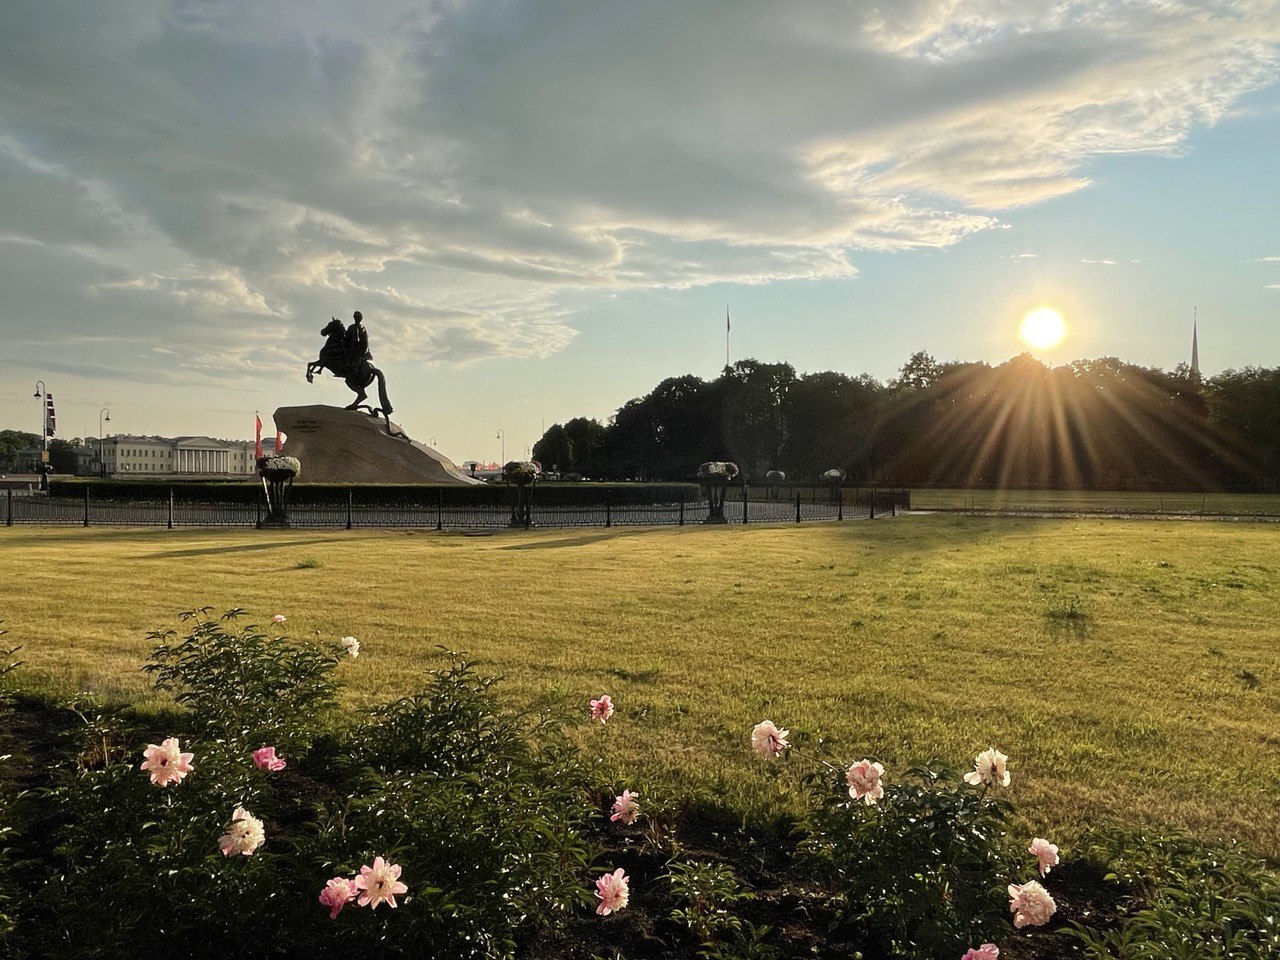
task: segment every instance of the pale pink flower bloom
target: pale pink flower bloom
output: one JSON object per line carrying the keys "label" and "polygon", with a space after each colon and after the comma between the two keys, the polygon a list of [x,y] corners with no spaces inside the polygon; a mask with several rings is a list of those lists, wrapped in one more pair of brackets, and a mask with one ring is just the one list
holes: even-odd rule
{"label": "pale pink flower bloom", "polygon": [[360,645],[360,641],[356,638],[352,636],[342,637],[340,642],[342,646],[353,659],[359,657]]}
{"label": "pale pink flower bloom", "polygon": [[999,950],[997,946],[993,944],[987,943],[978,948],[970,948],[960,960],[998,960],[999,954]]}
{"label": "pale pink flower bloom", "polygon": [[868,805],[873,805],[885,795],[881,780],[885,768],[879,763],[864,759],[853,764],[846,773],[846,780],[848,784],[850,797],[855,800],[861,799]]}
{"label": "pale pink flower bloom", "polygon": [[179,784],[185,775],[194,769],[192,762],[193,754],[188,752],[180,752],[179,740],[175,738],[167,738],[159,745],[149,744],[144,752],[144,761],[139,768],[150,772],[151,783],[165,788],[169,783]]}
{"label": "pale pink flower bloom", "polygon": [[606,916],[614,911],[623,909],[628,905],[629,897],[629,878],[625,876],[622,868],[618,868],[611,874],[607,874],[599,878],[596,882],[597,890],[595,895],[600,901],[596,909],[598,915]]}
{"label": "pale pink flower bloom", "polygon": [[259,769],[274,772],[284,769],[287,765],[283,757],[277,757],[275,746],[265,746],[253,752],[252,757],[254,763]]}
{"label": "pale pink flower bloom", "polygon": [[406,885],[398,880],[401,874],[401,866],[393,864],[389,864],[380,856],[376,856],[372,866],[365,865],[360,868],[360,875],[354,879],[355,886],[361,891],[358,902],[360,906],[369,906],[372,910],[385,901],[392,909],[398,907],[394,896],[406,893],[408,889]]}
{"label": "pale pink flower bloom", "polygon": [[1010,775],[1007,769],[1007,756],[991,747],[978,755],[975,761],[975,770],[964,777],[965,782],[975,785],[997,785],[1007,787],[1010,782]]}
{"label": "pale pink flower bloom", "polygon": [[790,730],[779,730],[770,720],[765,720],[753,727],[752,736],[752,748],[765,757],[776,757],[789,747],[787,739]]}
{"label": "pale pink flower bloom", "polygon": [[238,805],[234,810],[232,820],[228,828],[228,832],[219,838],[219,846],[224,856],[229,856],[233,854],[252,855],[265,841],[264,823],[242,807]]}
{"label": "pale pink flower bloom", "polygon": [[618,822],[628,825],[633,824],[639,815],[639,808],[635,801],[639,795],[628,790],[624,789],[623,793],[615,798],[612,809],[611,821]]}
{"label": "pale pink flower bloom", "polygon": [[599,719],[603,725],[612,715],[614,710],[611,698],[608,694],[602,694],[598,700],[591,700],[590,705],[591,715],[592,719]]}
{"label": "pale pink flower bloom", "polygon": [[1059,847],[1042,838],[1035,838],[1028,849],[1030,853],[1036,856],[1039,862],[1039,868],[1042,876],[1047,875],[1051,868],[1059,864]]}
{"label": "pale pink flower bloom", "polygon": [[1056,911],[1056,904],[1047,890],[1037,880],[1021,885],[1010,884],[1007,889],[1011,899],[1010,911],[1015,913],[1014,926],[1019,929],[1028,926],[1041,926],[1047,923]]}
{"label": "pale pink flower bloom", "polygon": [[281,624],[287,622],[287,617],[281,614],[277,614],[272,617],[272,622],[276,624]]}
{"label": "pale pink flower bloom", "polygon": [[325,888],[319,894],[319,902],[330,908],[330,920],[335,919],[347,903],[356,897],[358,893],[358,888],[353,880],[341,877],[335,877],[327,881]]}

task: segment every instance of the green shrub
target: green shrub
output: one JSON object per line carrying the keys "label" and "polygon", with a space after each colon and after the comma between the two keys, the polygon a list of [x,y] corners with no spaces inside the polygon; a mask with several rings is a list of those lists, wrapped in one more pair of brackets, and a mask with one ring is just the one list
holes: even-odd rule
{"label": "green shrub", "polygon": [[1231,846],[1212,846],[1182,835],[1111,832],[1096,839],[1088,855],[1104,864],[1108,880],[1126,894],[1120,922],[1114,929],[1097,930],[1074,924],[1070,932],[1082,943],[1083,955],[1094,960],[1260,960],[1280,956],[1280,882],[1260,861]]}
{"label": "green shrub", "polygon": [[998,938],[1009,930],[1007,885],[1012,874],[1002,855],[1006,845],[1005,824],[1010,811],[1008,804],[975,789],[959,786],[958,777],[946,770],[921,767],[908,770],[874,807],[849,798],[837,773],[820,774],[809,778],[816,797],[800,849],[811,871],[837,888],[838,904],[847,920],[862,930],[867,941],[889,956],[908,958],[961,956],[969,946]]}
{"label": "green shrub", "polygon": [[237,626],[245,611],[233,609],[218,619],[209,619],[209,607],[179,615],[191,631],[180,639],[174,629],[148,633],[148,639],[158,641],[144,670],[151,674],[156,690],[172,694],[176,702],[190,709],[194,734],[251,750],[268,743],[295,754],[309,746],[312,739],[327,727],[335,709],[338,685],[334,677],[340,655],[336,646],[324,648],[315,643],[268,635],[251,624]]}

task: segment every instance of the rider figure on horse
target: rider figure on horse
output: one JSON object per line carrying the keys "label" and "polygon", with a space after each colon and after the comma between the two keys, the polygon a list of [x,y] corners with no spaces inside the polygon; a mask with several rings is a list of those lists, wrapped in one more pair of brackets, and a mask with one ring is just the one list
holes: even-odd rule
{"label": "rider figure on horse", "polygon": [[352,326],[344,330],[342,323],[335,318],[321,331],[328,339],[317,360],[307,366],[306,379],[312,383],[315,372],[327,368],[340,377],[344,378],[349,388],[357,394],[356,400],[345,409],[360,408],[366,397],[366,389],[377,381],[380,405],[377,409],[369,408],[371,413],[380,413],[388,419],[392,409],[386,393],[385,378],[380,370],[373,366],[367,331],[362,324],[363,317],[360,311],[354,311]]}

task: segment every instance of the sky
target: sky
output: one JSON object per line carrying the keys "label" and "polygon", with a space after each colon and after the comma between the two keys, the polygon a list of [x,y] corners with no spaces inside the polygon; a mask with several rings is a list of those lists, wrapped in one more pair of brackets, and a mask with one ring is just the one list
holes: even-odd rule
{"label": "sky", "polygon": [[384,0],[366,5],[337,0],[7,0],[0,40],[0,427],[39,430],[38,378],[55,396],[61,437],[123,433],[251,438],[254,414],[289,405],[349,402],[341,380],[303,378],[327,319],[360,310],[404,429],[458,461],[521,456],[548,425],[581,415],[603,418],[670,375],[716,376],[725,362],[725,308],[732,318],[729,355],[890,379],[911,353],[998,363],[1023,350],[1017,326],[1028,309],[1047,304],[1063,312],[1069,335],[1042,360],[1105,356],[1169,368],[1188,359],[1195,310],[1203,372],[1280,362],[1280,0],[802,0]]}

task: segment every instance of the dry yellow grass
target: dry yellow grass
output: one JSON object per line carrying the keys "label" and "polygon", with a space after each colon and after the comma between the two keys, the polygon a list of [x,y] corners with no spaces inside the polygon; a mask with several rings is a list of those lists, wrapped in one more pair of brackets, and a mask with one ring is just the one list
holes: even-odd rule
{"label": "dry yellow grass", "polygon": [[842,763],[870,755],[893,770],[931,756],[960,767],[989,744],[1008,753],[1015,779],[1012,796],[1029,820],[1067,835],[1099,818],[1172,822],[1206,837],[1234,835],[1275,856],[1280,828],[1274,797],[1280,778],[1279,528],[1268,525],[932,517],[790,527],[520,532],[483,537],[414,532],[189,531],[17,528],[0,530],[0,612],[37,688],[67,692],[86,687],[108,696],[146,697],[146,630],[176,624],[175,612],[201,605],[247,607],[262,624],[279,611],[292,635],[359,636],[363,655],[341,668],[351,702],[360,705],[410,691],[441,658],[438,645],[461,651],[508,680],[498,689],[515,705],[558,708],[581,718],[592,695],[613,694],[619,713],[605,729],[582,722],[580,733],[644,794],[713,793],[742,808],[788,803],[789,775],[763,769],[747,748],[750,727],[765,716],[792,730],[803,748],[821,731]]}

